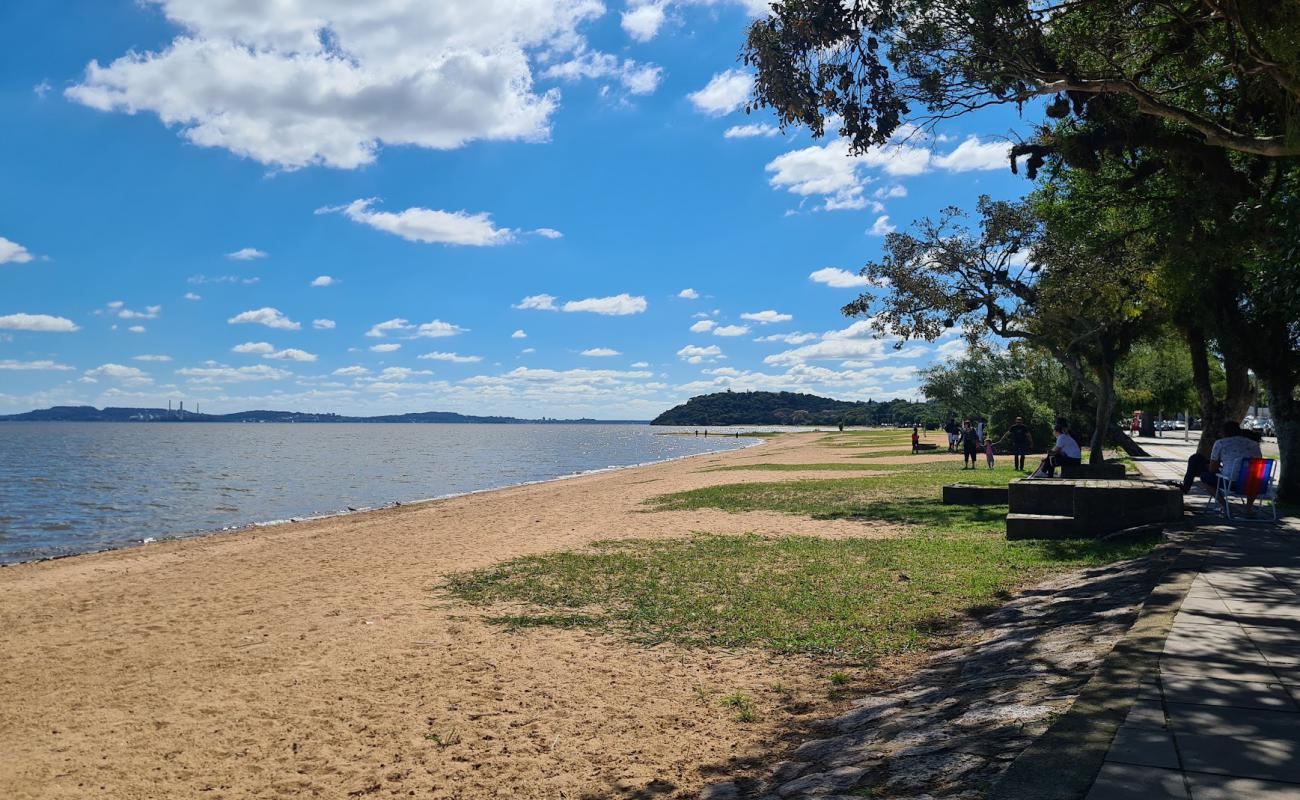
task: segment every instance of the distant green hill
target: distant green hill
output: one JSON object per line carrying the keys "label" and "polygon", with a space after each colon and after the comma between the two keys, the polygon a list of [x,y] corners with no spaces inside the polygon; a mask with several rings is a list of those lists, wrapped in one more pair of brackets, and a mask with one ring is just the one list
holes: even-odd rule
{"label": "distant green hill", "polygon": [[853,425],[904,424],[932,421],[938,416],[928,403],[915,403],[907,400],[873,401],[842,401],[804,393],[752,391],[748,392],[725,392],[698,396],[659,415],[651,425],[755,425],[844,424]]}

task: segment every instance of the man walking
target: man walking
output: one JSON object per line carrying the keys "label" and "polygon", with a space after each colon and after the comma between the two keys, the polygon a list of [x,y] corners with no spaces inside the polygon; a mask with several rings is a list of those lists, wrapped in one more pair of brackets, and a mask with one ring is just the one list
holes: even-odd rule
{"label": "man walking", "polygon": [[1014,423],[996,443],[1000,444],[1010,437],[1014,463],[1014,469],[1018,471],[1024,471],[1026,454],[1033,446],[1032,436],[1022,417],[1017,416]]}

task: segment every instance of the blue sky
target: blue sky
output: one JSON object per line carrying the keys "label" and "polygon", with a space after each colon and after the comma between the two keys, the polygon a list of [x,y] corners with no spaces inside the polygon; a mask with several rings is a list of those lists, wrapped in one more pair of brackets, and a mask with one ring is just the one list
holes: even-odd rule
{"label": "blue sky", "polygon": [[48,0],[0,5],[0,107],[6,137],[0,152],[0,413],[61,404],[164,406],[169,398],[217,412],[256,408],[367,413],[438,410],[529,416],[647,418],[693,395],[727,388],[806,391],[849,399],[915,397],[918,369],[961,348],[954,339],[896,349],[838,311],[864,287],[852,285],[862,263],[879,256],[883,233],[950,204],[971,206],[978,194],[1018,197],[1030,184],[1006,169],[1007,139],[1031,120],[1004,108],[970,116],[863,157],[849,159],[842,141],[773,130],[770,116],[742,112],[750,80],[736,58],[757,0],[284,0]]}

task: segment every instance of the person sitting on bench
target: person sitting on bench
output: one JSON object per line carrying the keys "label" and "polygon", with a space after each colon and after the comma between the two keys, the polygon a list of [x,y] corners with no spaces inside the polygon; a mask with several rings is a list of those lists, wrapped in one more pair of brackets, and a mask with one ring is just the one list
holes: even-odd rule
{"label": "person sitting on bench", "polygon": [[1192,454],[1188,459],[1186,472],[1181,487],[1183,494],[1187,494],[1198,477],[1212,492],[1216,493],[1219,473],[1232,477],[1242,458],[1262,458],[1259,441],[1243,433],[1238,423],[1234,421],[1223,422],[1221,430],[1221,437],[1214,442],[1208,459],[1198,451]]}
{"label": "person sitting on bench", "polygon": [[1054,477],[1056,468],[1067,465],[1081,465],[1081,448],[1069,431],[1068,422],[1062,417],[1057,422],[1054,428],[1056,436],[1056,442],[1054,446],[1049,452],[1031,478]]}

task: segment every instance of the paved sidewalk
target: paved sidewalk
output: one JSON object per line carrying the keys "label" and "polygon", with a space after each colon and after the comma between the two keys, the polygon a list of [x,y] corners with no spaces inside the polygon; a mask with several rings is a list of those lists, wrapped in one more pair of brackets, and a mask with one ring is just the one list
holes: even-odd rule
{"label": "paved sidewalk", "polygon": [[[1175,617],[1155,674],[1143,684],[1141,696],[1116,734],[1087,800],[1166,800],[1300,800],[1300,525],[1294,518],[1279,524],[1220,520],[1201,527],[1217,533],[1206,560]],[[1180,480],[1190,447],[1180,442],[1142,441],[1153,458],[1136,460],[1142,472],[1153,478]],[[1189,495],[1188,509],[1201,510],[1208,496]]]}

